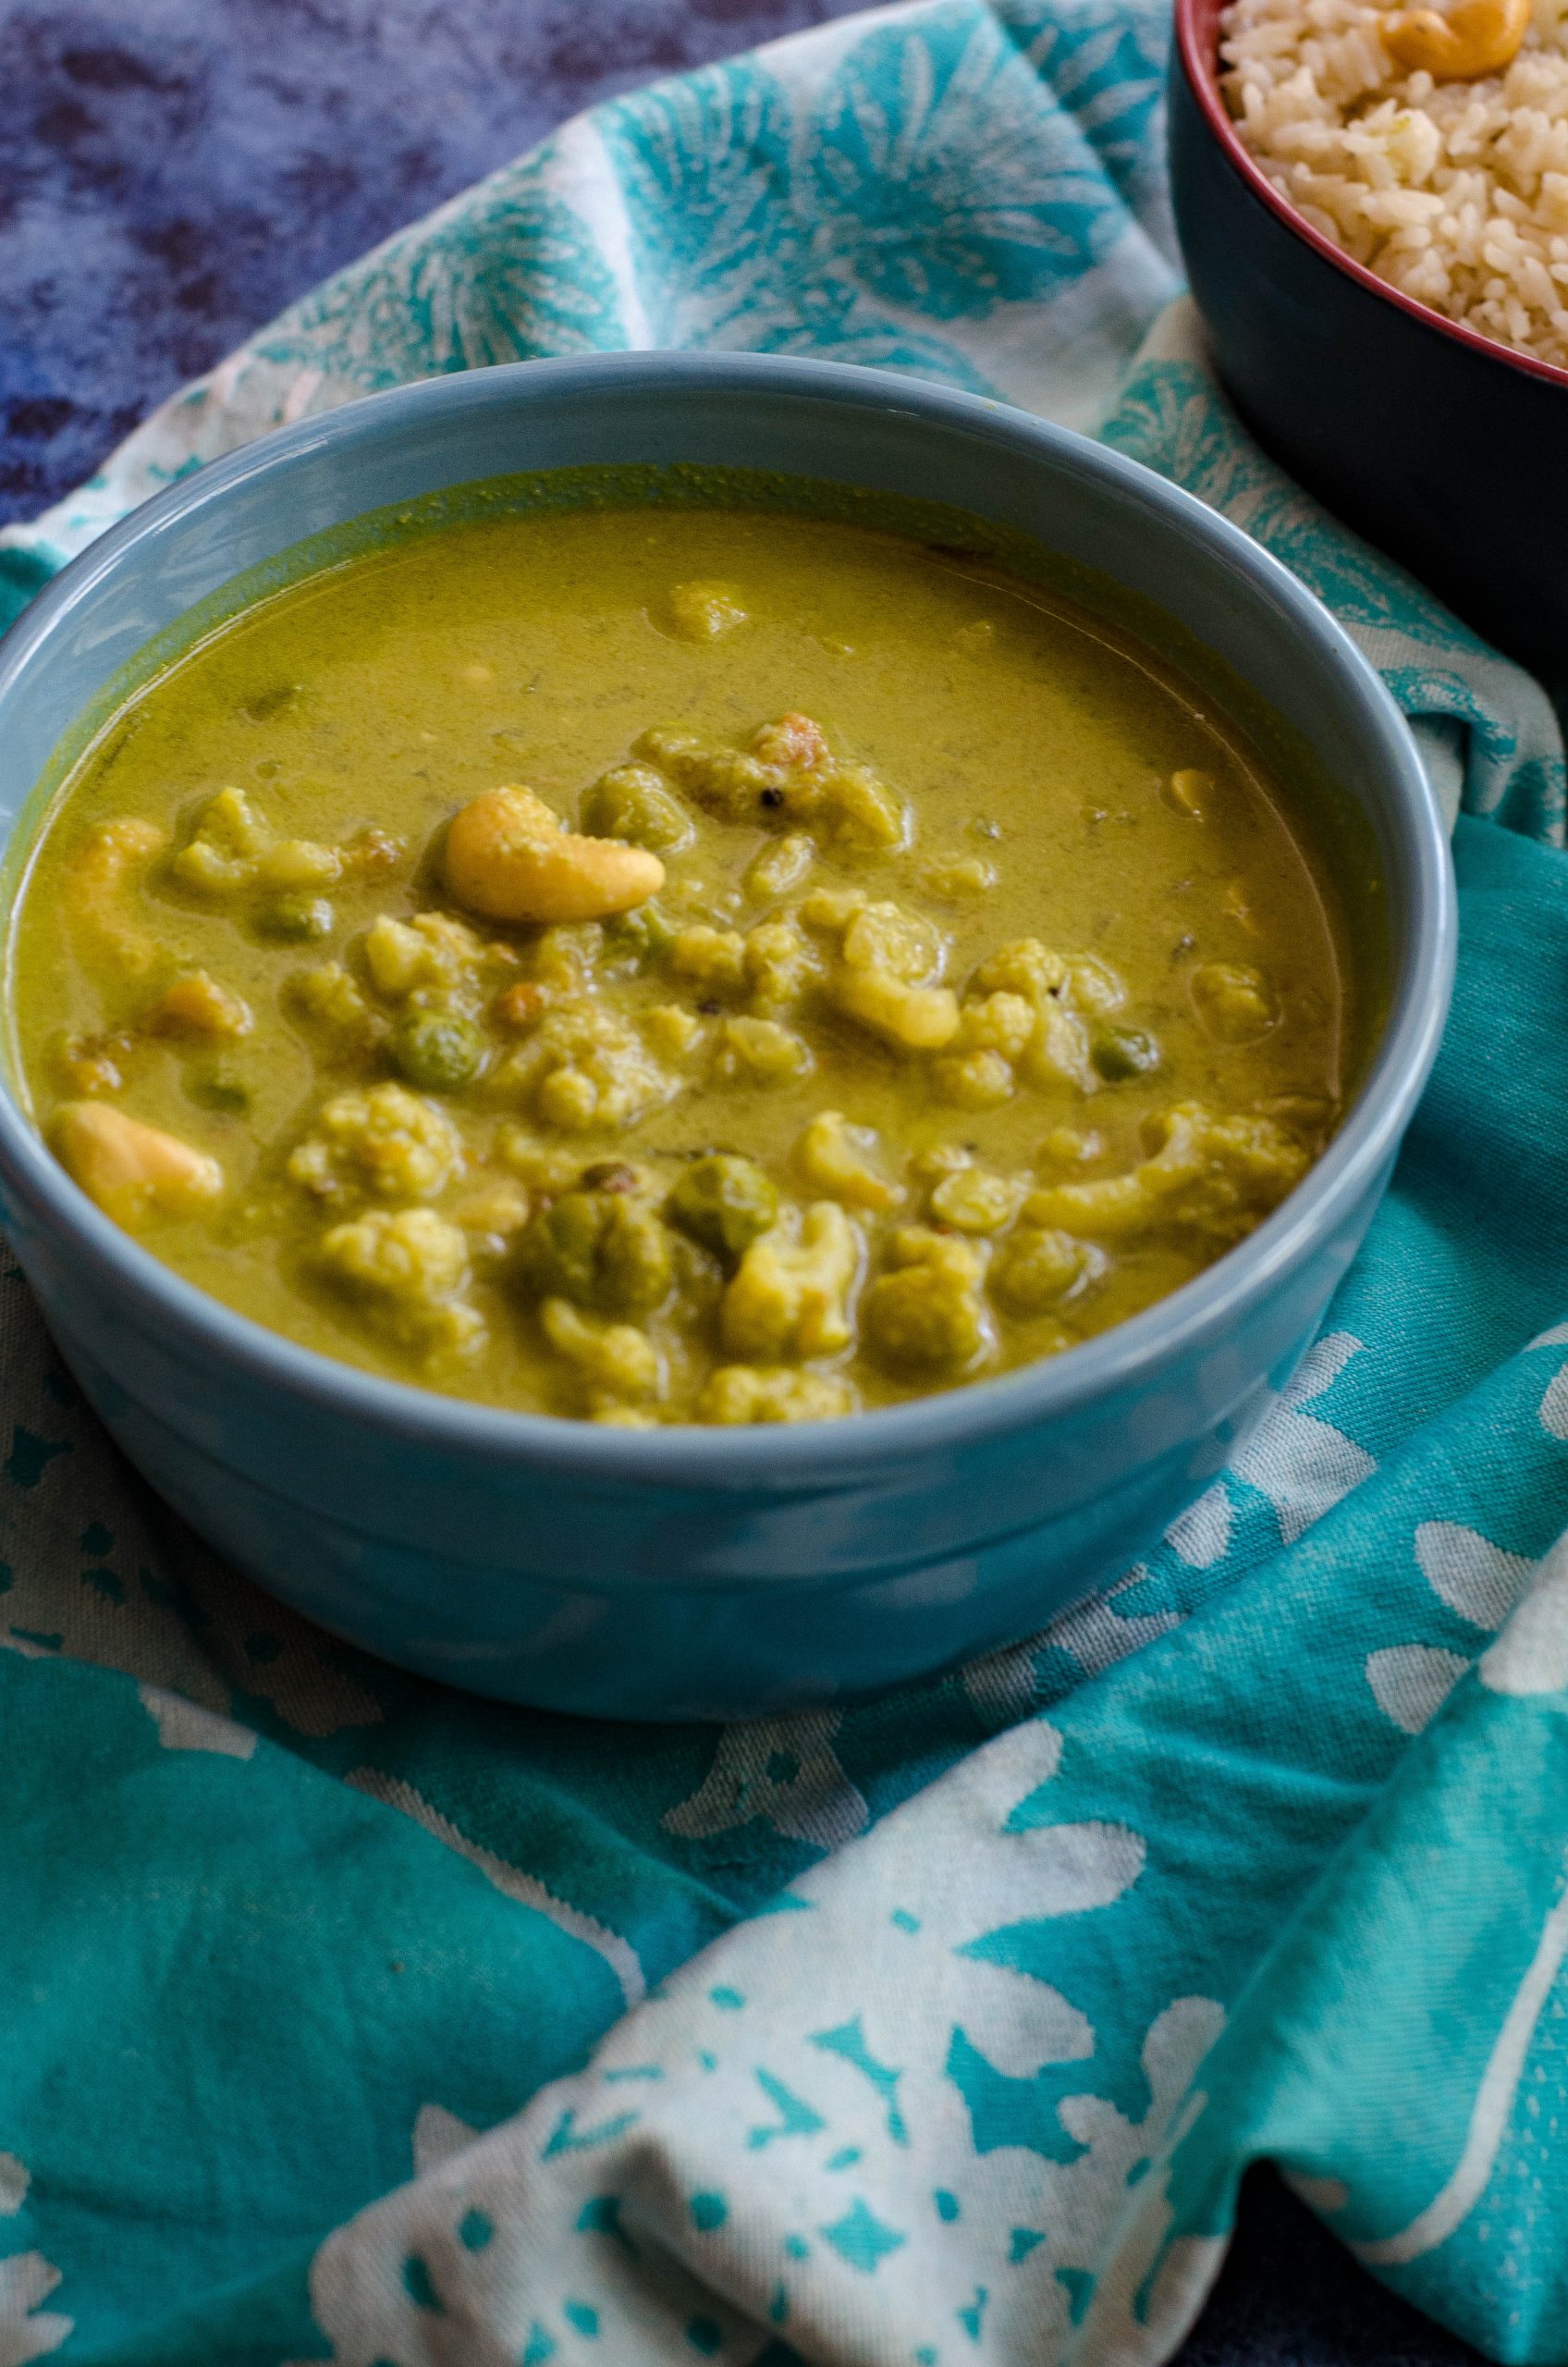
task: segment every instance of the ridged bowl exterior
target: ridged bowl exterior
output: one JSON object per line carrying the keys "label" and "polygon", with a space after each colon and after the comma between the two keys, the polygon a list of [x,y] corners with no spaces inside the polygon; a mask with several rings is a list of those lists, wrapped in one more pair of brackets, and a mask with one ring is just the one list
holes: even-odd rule
{"label": "ridged bowl exterior", "polygon": [[924,1674],[1028,1632],[1131,1555],[1205,1485],[1302,1350],[1370,1220],[1437,1046],[1452,977],[1453,918],[1446,840],[1413,742],[1374,674],[1298,582],[1189,497],[1112,453],[996,404],[873,372],[744,356],[635,354],[504,367],[396,390],[277,435],[170,489],[67,570],[0,648],[0,826],[8,829],[71,720],[147,640],[234,576],[321,530],[433,490],[531,468],[645,460],[745,466],[943,500],[1020,530],[1174,613],[1296,728],[1363,808],[1380,851],[1396,953],[1390,1013],[1361,1097],[1323,1161],[1258,1233],[1165,1304],[1050,1364],[898,1409],[797,1429],[630,1432],[484,1409],[380,1380],[263,1331],[185,1283],[101,1216],[56,1167],[12,1093],[0,1090],[0,1214],[68,1364],[131,1461],[217,1550],[301,1612],[379,1655],[474,1690],[557,1709],[632,1718],[733,1717],[853,1695]]}

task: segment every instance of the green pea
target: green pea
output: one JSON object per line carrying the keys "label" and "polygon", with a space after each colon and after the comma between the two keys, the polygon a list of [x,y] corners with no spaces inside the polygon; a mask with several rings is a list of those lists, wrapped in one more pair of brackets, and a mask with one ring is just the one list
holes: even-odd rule
{"label": "green pea", "polygon": [[184,1088],[189,1098],[199,1107],[211,1111],[227,1114],[242,1112],[250,1107],[252,1098],[251,1088],[241,1080],[220,1071],[193,1073],[186,1079]]}
{"label": "green pea", "polygon": [[1090,1046],[1092,1062],[1102,1078],[1113,1084],[1153,1073],[1159,1065],[1163,1055],[1157,1038],[1139,1029],[1117,1025],[1102,1025],[1095,1031]]}
{"label": "green pea", "polygon": [[478,1073],[484,1058],[484,1037],[472,1021],[462,1016],[412,1009],[405,1012],[393,1027],[387,1049],[393,1063],[407,1083],[422,1090],[435,1092],[454,1091],[470,1083]]}
{"label": "green pea", "polygon": [[655,899],[643,905],[612,917],[604,924],[606,939],[614,951],[631,953],[641,969],[648,967],[666,952],[677,935],[674,926]]}
{"label": "green pea", "polygon": [[329,901],[297,893],[281,894],[263,902],[256,913],[256,925],[263,935],[292,942],[323,938],[330,934],[335,925],[335,912]]}
{"label": "green pea", "polygon": [[778,1216],[778,1193],[772,1182],[753,1161],[736,1155],[716,1152],[694,1160],[674,1184],[666,1206],[668,1218],[693,1241],[729,1259],[738,1261],[751,1243],[772,1227]]}

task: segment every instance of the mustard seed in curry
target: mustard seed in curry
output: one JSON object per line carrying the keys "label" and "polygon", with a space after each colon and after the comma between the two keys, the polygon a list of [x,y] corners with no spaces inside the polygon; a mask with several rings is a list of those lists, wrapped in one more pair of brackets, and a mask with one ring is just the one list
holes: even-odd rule
{"label": "mustard seed in curry", "polygon": [[1341,1110],[1347,985],[1332,901],[1279,790],[1241,739],[1145,650],[986,562],[843,522],[715,509],[592,508],[447,525],[315,576],[222,629],[132,698],[65,787],[38,848],[12,943],[13,1022],[41,1126],[80,1185],[182,1275],[267,1326],[375,1371],[492,1404],[632,1426],[815,1420],[947,1388],[1052,1355],[1177,1288],[1261,1222],[1322,1150]]}

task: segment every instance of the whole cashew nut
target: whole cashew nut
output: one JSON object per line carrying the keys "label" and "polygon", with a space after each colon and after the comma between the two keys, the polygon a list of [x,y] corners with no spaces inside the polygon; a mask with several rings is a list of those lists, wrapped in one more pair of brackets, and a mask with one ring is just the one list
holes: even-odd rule
{"label": "whole cashew nut", "polygon": [[133,1119],[118,1109],[96,1100],[80,1100],[61,1106],[50,1129],[55,1152],[75,1181],[105,1212],[128,1229],[135,1229],[151,1215],[193,1215],[213,1205],[222,1195],[225,1176],[217,1161],[174,1135]]}
{"label": "whole cashew nut", "polygon": [[664,865],[650,852],[619,840],[582,836],[563,830],[552,808],[526,787],[506,786],[480,793],[459,812],[449,826],[445,852],[445,878],[453,896],[470,911],[500,921],[564,924],[597,920],[629,910],[655,894],[666,878]]}
{"label": "whole cashew nut", "polygon": [[1424,69],[1439,80],[1473,80],[1503,70],[1517,55],[1530,22],[1530,0],[1464,0],[1445,15],[1428,7],[1410,9],[1390,18],[1379,29],[1384,46],[1399,64],[1413,71]]}

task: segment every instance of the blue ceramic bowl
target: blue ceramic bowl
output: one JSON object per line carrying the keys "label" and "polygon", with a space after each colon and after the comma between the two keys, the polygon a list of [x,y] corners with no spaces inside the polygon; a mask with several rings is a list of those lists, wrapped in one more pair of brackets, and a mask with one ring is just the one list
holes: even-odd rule
{"label": "blue ceramic bowl", "polygon": [[1261,445],[1329,509],[1409,568],[1478,632],[1536,671],[1560,695],[1568,684],[1568,373],[1482,336],[1416,303],[1349,258],[1292,209],[1241,145],[1219,91],[1219,0],[1176,0],[1170,93],[1170,152],[1175,219],[1191,285],[1223,383]]}
{"label": "blue ceramic bowl", "polygon": [[1451,982],[1454,925],[1447,841],[1413,742],[1376,677],[1322,607],[1288,573],[1198,502],[1110,452],[999,405],[867,370],[730,355],[625,354],[492,369],[397,389],[274,435],[176,485],[105,536],[40,596],[0,652],[0,812],[9,828],[74,718],[144,644],[230,579],[319,531],[438,489],[533,468],[626,462],[729,464],[946,501],[1016,530],[1180,619],[1302,737],[1371,825],[1390,932],[1389,1015],[1360,1095],[1326,1158],[1259,1232],[1163,1305],[1048,1364],[905,1406],[796,1429],[631,1432],[479,1408],[367,1376],[276,1337],[197,1292],[102,1216],[58,1168],[9,1090],[0,1090],[0,1211],[67,1363],[130,1460],[215,1548],[299,1610],[377,1654],[479,1691],[554,1708],[631,1717],[737,1716],[868,1691],[1020,1637],[1121,1564],[1204,1485],[1305,1344],[1372,1216],[1439,1041]]}

